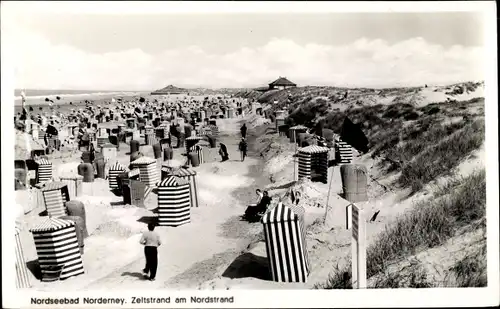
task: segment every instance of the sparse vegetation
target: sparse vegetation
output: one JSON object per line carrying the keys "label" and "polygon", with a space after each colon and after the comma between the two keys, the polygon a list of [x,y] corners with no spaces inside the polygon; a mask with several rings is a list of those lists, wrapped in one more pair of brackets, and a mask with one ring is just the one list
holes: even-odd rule
{"label": "sparse vegetation", "polygon": [[322,100],[318,100],[312,103],[305,104],[301,106],[290,114],[285,123],[291,126],[298,124],[303,124],[307,126],[312,127],[315,120],[319,117],[326,115],[329,107],[326,101]]}
{"label": "sparse vegetation", "polygon": [[[386,168],[388,172],[398,170],[402,172],[398,180],[398,185],[411,188],[412,192],[416,192],[433,179],[448,172],[455,167],[472,151],[480,147],[484,140],[485,134],[484,121],[468,117],[465,111],[461,111],[461,107],[482,102],[474,99],[467,102],[457,103],[442,103],[439,108],[436,103],[417,109],[410,104],[400,103],[387,106],[377,105],[360,108],[350,108],[343,112],[333,112],[327,113],[328,105],[323,99],[307,103],[303,103],[291,113],[287,120],[287,124],[291,126],[301,124],[311,127],[320,119],[324,127],[340,134],[345,116],[349,117],[354,123],[359,123],[370,143],[372,157],[381,157],[380,165]],[[446,116],[451,117],[462,116],[461,120],[449,123],[442,123]]]}
{"label": "sparse vegetation", "polygon": [[[366,89],[346,90],[338,88],[303,87],[274,93],[268,99],[279,98],[279,103],[271,108],[290,110],[286,123],[291,126],[301,124],[315,129],[322,128],[323,136],[341,132],[345,117],[359,125],[369,140],[370,154],[377,161],[378,167],[387,173],[396,171],[396,184],[403,188],[410,188],[413,194],[439,177],[451,175],[455,167],[483,144],[485,136],[484,113],[484,98],[475,98],[465,102],[450,98],[445,102],[437,102],[420,107],[416,105],[421,99],[419,88],[405,89],[386,89],[380,90]],[[426,270],[420,265],[413,265],[410,272],[387,272],[388,266],[398,263],[406,257],[427,249],[442,245],[450,238],[465,232],[485,228],[485,171],[467,177],[456,177],[435,189],[433,200],[416,204],[413,210],[400,217],[383,231],[368,249],[367,265],[368,275],[372,280],[372,287],[396,288],[401,287],[412,288],[438,286],[427,278]],[[483,286],[487,283],[485,266],[477,261],[484,258],[478,253],[460,261],[449,271],[455,273],[459,286]],[[351,289],[350,265],[339,269],[337,265],[327,282],[314,288],[331,289]],[[474,91],[481,83],[452,84],[447,89],[452,95]],[[382,98],[393,101],[390,105],[376,104]],[[285,102],[289,92],[293,94],[293,101]],[[444,92],[444,88],[434,91]]]}
{"label": "sparse vegetation", "polygon": [[316,284],[313,289],[352,289],[352,270],[350,264],[346,267],[340,268],[338,264],[337,264],[327,280],[324,284]]}
{"label": "sparse vegetation", "polygon": [[384,273],[379,275],[376,279],[373,284],[373,288],[430,288],[434,286],[434,284],[427,276],[426,270],[419,264],[411,265],[400,270],[389,273]]}
{"label": "sparse vegetation", "polygon": [[[451,125],[443,128],[443,131],[435,130],[430,137],[416,142],[412,145],[405,147],[404,155],[408,155],[408,153],[414,153],[421,149],[423,150],[417,154],[414,159],[403,165],[398,182],[402,187],[410,187],[412,192],[416,192],[422,188],[425,184],[439,176],[449,171],[458,165],[462,159],[472,151],[480,147],[484,141],[485,135],[485,126],[483,120],[479,120],[467,125],[450,135],[453,129],[462,125],[463,123],[456,125]],[[423,144],[424,141],[432,146],[425,147]],[[439,131],[443,133],[445,137],[438,135]],[[446,137],[447,133],[450,136]]]}
{"label": "sparse vegetation", "polygon": [[487,268],[486,245],[485,241],[478,250],[471,253],[466,256],[461,260],[456,263],[450,270],[455,279],[455,282],[458,287],[487,287]]}

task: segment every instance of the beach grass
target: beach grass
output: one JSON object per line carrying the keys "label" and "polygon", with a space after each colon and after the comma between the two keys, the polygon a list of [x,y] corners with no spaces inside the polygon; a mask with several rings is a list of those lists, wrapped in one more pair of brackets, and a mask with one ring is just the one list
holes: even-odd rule
{"label": "beach grass", "polygon": [[[367,250],[367,278],[383,275],[389,266],[402,259],[424,250],[442,245],[466,226],[471,226],[476,229],[485,227],[486,201],[486,185],[485,170],[481,170],[461,179],[456,179],[453,183],[441,188],[431,200],[417,203],[412,210],[398,218],[394,224],[386,226],[385,230],[378,235],[376,240]],[[465,285],[474,286],[473,284],[480,286],[484,281],[483,271],[472,257],[457,264],[455,272],[458,281]],[[428,282],[421,270],[417,272],[409,272],[413,278],[392,274],[376,281],[375,287],[382,288],[388,288],[399,286],[397,281],[414,282],[413,287],[427,287]],[[349,265],[342,269],[336,268],[330,276],[326,283],[316,287],[325,289],[344,288],[349,285],[351,273]]]}

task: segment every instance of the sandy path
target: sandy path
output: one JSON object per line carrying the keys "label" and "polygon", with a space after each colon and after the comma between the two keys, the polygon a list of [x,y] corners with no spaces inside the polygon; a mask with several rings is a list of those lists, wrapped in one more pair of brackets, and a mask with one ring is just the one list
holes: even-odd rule
{"label": "sandy path", "polygon": [[[143,280],[141,271],[144,266],[144,259],[142,255],[142,246],[137,243],[134,249],[131,245],[130,250],[136,250],[137,254],[129,264],[114,271],[110,274],[87,285],[82,289],[125,289],[194,288],[203,282],[215,278],[221,274],[260,231],[260,225],[243,222],[238,219],[245,207],[254,197],[254,191],[258,184],[262,184],[263,179],[256,180],[261,174],[259,170],[262,164],[260,158],[256,158],[252,153],[244,162],[240,162],[237,150],[240,122],[237,118],[227,120],[220,120],[220,139],[228,148],[230,155],[230,161],[221,163],[219,158],[216,162],[204,164],[197,168],[199,193],[200,207],[192,210],[191,217],[191,223],[176,228],[162,227],[157,229],[163,241],[163,245],[159,247],[159,262],[157,280],[153,282]],[[217,151],[211,151],[211,155],[217,155]]]}

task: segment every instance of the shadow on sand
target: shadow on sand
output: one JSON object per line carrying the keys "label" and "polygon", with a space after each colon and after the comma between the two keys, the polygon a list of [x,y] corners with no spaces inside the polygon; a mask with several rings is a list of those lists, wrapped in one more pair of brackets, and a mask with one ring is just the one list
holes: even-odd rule
{"label": "shadow on sand", "polygon": [[265,188],[268,190],[274,190],[287,189],[293,186],[296,182],[294,181],[281,185],[277,186],[272,186]]}
{"label": "shadow on sand", "polygon": [[138,272],[123,272],[121,276],[126,276],[133,277],[143,280],[147,280],[147,279],[142,273]]}
{"label": "shadow on sand", "polygon": [[225,271],[222,275],[224,277],[233,279],[238,278],[246,278],[251,277],[263,280],[271,280],[270,270],[267,259],[247,252],[237,257]]}
{"label": "shadow on sand", "polygon": [[138,219],[137,218],[137,222],[139,222],[147,224],[153,223],[151,224],[157,224],[158,222],[158,217],[152,216],[144,216]]}
{"label": "shadow on sand", "polygon": [[37,280],[41,280],[42,278],[41,271],[38,260],[36,259],[37,260],[33,260],[26,263],[26,265],[28,269],[34,276]]}

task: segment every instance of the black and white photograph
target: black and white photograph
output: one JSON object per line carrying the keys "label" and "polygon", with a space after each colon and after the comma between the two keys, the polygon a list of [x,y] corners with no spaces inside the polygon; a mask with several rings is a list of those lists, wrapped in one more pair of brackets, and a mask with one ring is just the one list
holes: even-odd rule
{"label": "black and white photograph", "polygon": [[[307,306],[307,291],[339,292],[352,289],[381,296],[417,288],[424,292],[452,288],[458,296],[472,290],[483,294],[474,301],[498,305],[498,121],[496,45],[495,2],[472,1],[422,4],[406,2],[399,8],[383,2],[356,6],[323,2],[315,12],[313,3],[268,2],[239,3],[191,2],[14,2],[2,4],[2,256],[12,276],[4,280],[25,307],[48,308],[57,303],[45,301],[49,294],[59,298],[95,291],[90,300],[63,303],[67,308],[97,305],[120,308],[232,306],[271,307],[278,301],[258,303],[259,290],[281,298],[304,298],[282,306]],[[353,306],[377,306],[361,295],[350,300]],[[193,291],[184,304],[175,296],[175,291]],[[337,296],[328,297],[323,306],[338,306]],[[242,303],[242,293],[256,304]],[[320,306],[317,298],[310,306]]]}

